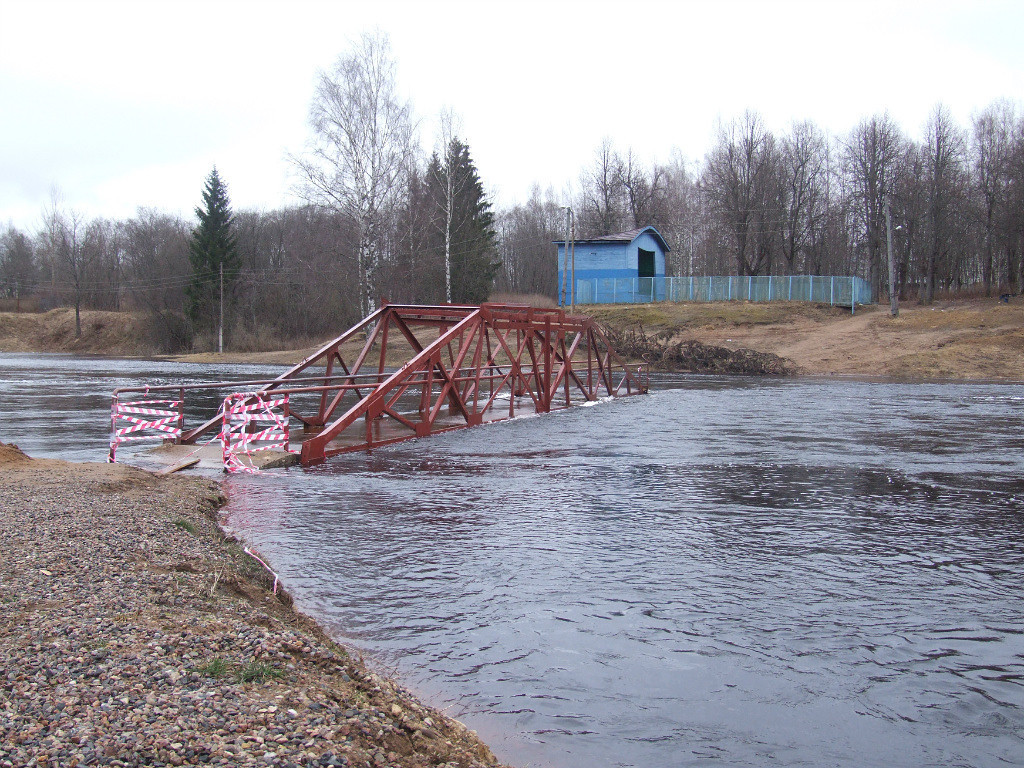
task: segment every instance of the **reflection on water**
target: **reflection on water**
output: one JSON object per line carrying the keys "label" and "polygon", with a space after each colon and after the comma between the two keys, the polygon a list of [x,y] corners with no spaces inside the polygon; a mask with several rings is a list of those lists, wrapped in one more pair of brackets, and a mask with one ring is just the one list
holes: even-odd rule
{"label": "reflection on water", "polygon": [[567,766],[620,765],[977,765],[1016,763],[1024,752],[1024,629],[1020,597],[1024,583],[1024,444],[1020,387],[691,380],[647,397],[432,438],[276,477],[232,480],[229,522],[271,556],[300,603],[343,638],[373,653],[481,732],[505,758],[519,764]]}
{"label": "reflection on water", "polygon": [[[681,379],[648,396],[449,434],[334,460],[319,467],[230,480],[229,522],[269,556],[300,604],[343,638],[368,651],[477,730],[510,762],[554,766],[799,765],[888,766],[1021,764],[1024,751],[1024,485],[1024,388],[1006,385],[903,385],[842,382]],[[171,381],[262,377],[277,370],[0,354],[0,439],[39,455],[102,461],[106,450],[110,390],[159,378]]]}

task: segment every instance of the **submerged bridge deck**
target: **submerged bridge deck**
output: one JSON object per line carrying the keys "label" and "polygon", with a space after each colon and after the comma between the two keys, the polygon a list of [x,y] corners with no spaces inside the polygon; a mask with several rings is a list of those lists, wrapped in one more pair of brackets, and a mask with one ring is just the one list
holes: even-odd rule
{"label": "submerged bridge deck", "polygon": [[[276,379],[241,383],[119,389],[115,392],[111,431],[116,437],[119,399],[138,394],[178,393],[178,400],[148,401],[165,404],[164,433],[175,412],[178,417],[170,438],[189,445],[208,435],[230,435],[229,416],[264,410],[271,426],[263,428],[247,422],[238,429],[245,445],[282,439],[285,447],[298,438],[301,463],[311,466],[335,455],[533,413],[543,413],[602,398],[646,392],[645,383],[618,358],[598,326],[588,317],[567,315],[564,310],[504,304],[420,306],[386,304]],[[234,392],[216,414],[192,429],[185,429],[186,395],[197,390]]]}

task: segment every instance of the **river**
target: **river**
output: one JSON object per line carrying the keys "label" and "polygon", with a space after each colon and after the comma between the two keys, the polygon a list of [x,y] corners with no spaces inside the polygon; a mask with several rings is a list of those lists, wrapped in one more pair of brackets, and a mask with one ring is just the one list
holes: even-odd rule
{"label": "river", "polygon": [[[467,430],[334,459],[320,466],[230,479],[227,523],[268,556],[303,610],[474,729],[509,763],[551,767],[696,765],[975,766],[1022,764],[1024,740],[1024,386],[1004,384],[922,384],[852,381],[677,378],[654,381],[654,394]],[[151,376],[225,378],[226,370],[98,360],[86,373],[77,358],[0,355],[0,440],[18,443],[31,454],[103,460],[110,389]],[[23,389],[53,411],[27,418]],[[32,432],[66,435],[60,448],[42,446]],[[238,379],[260,375],[258,369],[231,369]]]}

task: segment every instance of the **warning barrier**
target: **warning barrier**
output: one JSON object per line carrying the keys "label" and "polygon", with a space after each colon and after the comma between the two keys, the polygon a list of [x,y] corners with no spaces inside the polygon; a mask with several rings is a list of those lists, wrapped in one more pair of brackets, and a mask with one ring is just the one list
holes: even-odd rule
{"label": "warning barrier", "polygon": [[287,395],[266,400],[266,393],[235,393],[225,398],[222,408],[223,418],[220,436],[224,469],[228,473],[241,472],[255,474],[259,471],[250,463],[246,464],[239,456],[249,456],[260,451],[276,449],[297,453],[289,448],[289,416]]}
{"label": "warning barrier", "polygon": [[[128,442],[162,440],[178,440],[182,432],[183,419],[182,400],[142,400],[126,402],[120,402],[115,394],[112,401],[111,418],[111,432],[108,463],[116,463],[116,450],[118,445]],[[153,430],[158,434],[138,434]]]}

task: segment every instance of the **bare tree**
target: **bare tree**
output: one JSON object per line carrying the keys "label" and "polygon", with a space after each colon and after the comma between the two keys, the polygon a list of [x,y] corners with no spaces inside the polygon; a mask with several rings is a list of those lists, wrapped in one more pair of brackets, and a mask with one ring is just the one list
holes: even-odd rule
{"label": "bare tree", "polygon": [[15,298],[15,311],[21,311],[21,297],[30,293],[35,288],[36,272],[33,247],[29,237],[9,224],[7,228],[0,237],[0,295]]}
{"label": "bare tree", "polygon": [[581,197],[575,207],[583,236],[601,236],[618,232],[622,229],[622,188],[620,176],[621,161],[614,150],[610,139],[605,138],[596,151],[593,165],[581,174]]}
{"label": "bare tree", "polygon": [[76,338],[81,338],[81,309],[85,274],[91,252],[83,247],[86,224],[84,215],[76,211],[66,211],[63,207],[60,193],[54,190],[51,194],[50,206],[44,211],[44,229],[43,236],[48,258],[50,262],[52,284],[55,285],[58,271],[66,270],[72,284],[75,312]]}
{"label": "bare tree", "polygon": [[400,193],[412,141],[411,105],[399,98],[396,86],[395,67],[387,35],[377,33],[363,35],[350,52],[339,57],[330,72],[320,72],[309,120],[314,135],[306,154],[292,159],[303,181],[302,190],[309,202],[330,207],[353,217],[358,229],[357,266],[361,310],[366,314],[374,309],[377,272],[382,256],[382,224],[386,211]]}
{"label": "bare tree", "polygon": [[900,161],[904,154],[905,139],[888,113],[862,121],[851,133],[845,145],[845,155],[848,178],[852,184],[857,213],[864,227],[864,241],[868,264],[869,281],[876,299],[880,298],[882,244],[884,240],[884,198],[893,192],[900,169]]}
{"label": "bare tree", "polygon": [[984,253],[982,267],[982,277],[986,294],[991,296],[993,284],[999,282],[995,260],[997,241],[1006,239],[999,230],[999,221],[1007,207],[1009,189],[1012,183],[1011,166],[1013,155],[1013,134],[1017,120],[1013,104],[1005,99],[994,103],[973,118],[971,149],[973,169],[973,182],[980,197],[984,234]]}
{"label": "bare tree", "polygon": [[896,179],[892,196],[893,237],[897,276],[897,287],[899,298],[906,298],[907,284],[912,275],[920,276],[924,271],[922,264],[926,250],[924,243],[926,236],[927,212],[927,195],[924,183],[925,174],[923,148],[916,142],[908,141],[902,162],[903,171]]}
{"label": "bare tree", "polygon": [[502,289],[523,294],[539,294],[555,298],[557,293],[557,265],[553,253],[552,242],[564,236],[564,220],[559,201],[551,189],[543,197],[539,186],[535,185],[527,202],[500,213],[498,224],[500,253],[502,268],[497,284]]}
{"label": "bare tree", "polygon": [[779,214],[776,163],[777,152],[774,137],[765,127],[759,115],[748,111],[743,117],[719,128],[716,144],[708,155],[703,176],[703,185],[713,209],[728,227],[733,243],[735,261],[738,275],[754,275],[770,272],[773,242],[778,229]]}
{"label": "bare tree", "polygon": [[[924,168],[927,180],[929,225],[931,234],[929,252],[926,264],[924,303],[931,303],[934,299],[937,271],[940,261],[950,253],[954,207],[963,190],[965,155],[965,140],[962,131],[954,123],[948,108],[940,104],[935,107],[926,124],[926,138],[924,148]],[[947,264],[947,273],[952,274],[953,265]]]}
{"label": "bare tree", "polygon": [[827,143],[824,135],[812,122],[806,121],[794,125],[790,133],[783,138],[780,156],[780,174],[782,202],[784,217],[782,221],[782,249],[786,265],[786,274],[797,274],[797,257],[806,251],[813,236],[818,222],[823,215],[826,203]]}
{"label": "bare tree", "polygon": [[686,161],[680,153],[675,151],[667,164],[656,165],[652,172],[653,183],[650,218],[642,223],[654,225],[670,244],[673,251],[666,255],[666,269],[668,274],[679,275],[693,275],[696,261],[694,257],[698,234],[707,226],[706,217],[702,214],[700,194],[695,182],[688,170]]}

